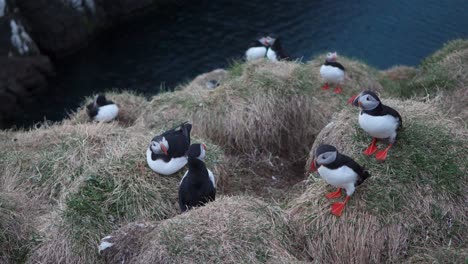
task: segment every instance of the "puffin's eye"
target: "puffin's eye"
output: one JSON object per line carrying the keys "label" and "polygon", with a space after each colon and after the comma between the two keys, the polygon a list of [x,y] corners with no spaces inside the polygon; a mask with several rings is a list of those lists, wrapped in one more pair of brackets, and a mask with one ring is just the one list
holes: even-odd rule
{"label": "puffin's eye", "polygon": [[369,97],[366,97],[366,100],[369,101]]}

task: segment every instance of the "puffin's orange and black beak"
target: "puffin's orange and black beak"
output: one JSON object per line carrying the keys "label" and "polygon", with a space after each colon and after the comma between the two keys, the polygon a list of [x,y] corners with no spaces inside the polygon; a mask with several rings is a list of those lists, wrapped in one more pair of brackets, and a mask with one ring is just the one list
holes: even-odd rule
{"label": "puffin's orange and black beak", "polygon": [[317,167],[315,159],[311,162],[311,163],[309,171],[309,173],[317,171]]}
{"label": "puffin's orange and black beak", "polygon": [[163,143],[160,143],[160,147],[163,152],[167,157],[168,154],[167,149]]}
{"label": "puffin's orange and black beak", "polygon": [[360,106],[360,102],[359,100],[360,94],[353,96],[348,99],[347,103],[357,107]]}

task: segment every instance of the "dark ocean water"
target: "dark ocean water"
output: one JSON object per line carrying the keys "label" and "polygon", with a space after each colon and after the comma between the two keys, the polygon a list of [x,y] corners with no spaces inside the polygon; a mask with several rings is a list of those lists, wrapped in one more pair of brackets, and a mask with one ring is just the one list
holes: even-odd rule
{"label": "dark ocean water", "polygon": [[44,119],[61,120],[67,110],[75,109],[85,96],[113,89],[129,89],[148,95],[156,94],[162,89],[172,89],[178,84],[189,80],[199,74],[228,65],[234,59],[242,58],[246,47],[258,32],[274,32],[281,36],[284,48],[290,55],[307,60],[320,53],[335,49],[340,54],[355,58],[381,69],[396,65],[417,65],[422,59],[441,47],[443,43],[453,39],[468,37],[468,0],[403,0],[383,1],[367,0],[353,1],[313,0],[293,1],[289,0],[263,1],[256,0],[240,1],[219,0],[215,1],[191,1],[182,9],[170,15],[155,13],[149,14],[117,27],[97,39],[85,49],[57,64],[58,77],[52,82],[51,87],[62,92],[40,97],[32,110],[18,123],[27,125]]}

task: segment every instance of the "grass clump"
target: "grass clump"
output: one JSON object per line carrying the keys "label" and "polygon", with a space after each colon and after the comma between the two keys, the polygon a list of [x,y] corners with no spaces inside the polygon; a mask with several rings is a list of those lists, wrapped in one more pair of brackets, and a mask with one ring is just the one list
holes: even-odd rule
{"label": "grass clump", "polygon": [[[381,75],[380,80],[385,89],[386,93],[392,96],[403,98],[410,98],[416,96],[429,96],[434,97],[439,94],[448,95],[460,89],[464,89],[464,86],[468,80],[468,75],[464,69],[468,63],[468,41],[464,40],[455,40],[448,43],[441,49],[422,61],[418,70],[412,69],[408,67],[401,67],[384,71]],[[462,99],[466,102],[466,97]]]}
{"label": "grass clump", "polygon": [[35,243],[33,230],[31,228],[30,221],[27,217],[26,209],[26,205],[19,203],[25,202],[24,197],[9,193],[0,193],[0,263],[25,263],[31,250],[34,246]]}
{"label": "grass clump", "polygon": [[[395,108],[402,115],[404,129],[399,133],[398,142],[390,151],[387,160],[383,163],[378,163],[374,157],[365,157],[361,151],[367,147],[371,140],[357,125],[357,109],[345,109],[321,132],[313,146],[308,164],[310,164],[313,151],[320,144],[326,143],[336,146],[339,151],[354,158],[360,165],[365,165],[372,175],[354,194],[343,216],[339,219],[329,213],[331,202],[323,197],[329,188],[323,181],[312,178],[304,194],[291,203],[290,213],[298,234],[303,234],[301,242],[305,244],[304,251],[309,258],[321,261],[333,260],[344,261],[353,257],[357,263],[382,262],[401,262],[427,255],[439,258],[434,252],[442,248],[460,252],[468,246],[467,237],[464,231],[468,227],[467,208],[463,205],[467,198],[466,191],[467,185],[466,170],[467,166],[465,150],[468,146],[466,135],[457,132],[463,129],[445,120],[436,107],[428,104],[406,101],[386,100],[385,103]],[[462,260],[464,255],[458,255],[457,259]]]}
{"label": "grass clump", "polygon": [[[222,197],[209,204],[173,218],[157,223],[143,234],[135,235],[129,231],[113,233],[109,242],[115,243],[115,247],[121,247],[118,255],[112,255],[112,247],[103,253],[108,262],[116,263],[123,259],[127,262],[138,263],[249,263],[287,262],[298,261],[283,247],[289,243],[287,236],[288,231],[283,213],[280,209],[266,204],[252,197]],[[135,248],[127,248],[118,241],[125,241],[130,236],[140,241],[131,243]],[[138,254],[129,254],[129,252],[138,252]]]}

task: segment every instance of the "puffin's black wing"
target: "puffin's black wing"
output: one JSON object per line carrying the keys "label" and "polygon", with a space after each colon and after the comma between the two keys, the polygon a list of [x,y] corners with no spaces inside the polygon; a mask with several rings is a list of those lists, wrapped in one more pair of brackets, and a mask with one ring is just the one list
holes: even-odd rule
{"label": "puffin's black wing", "polygon": [[343,65],[337,62],[329,62],[327,61],[326,60],[325,65],[335,67],[341,69],[343,71],[345,71],[345,69]]}
{"label": "puffin's black wing", "polygon": [[90,118],[94,118],[98,113],[98,107],[93,103],[95,102],[91,103],[86,106],[88,115]]}
{"label": "puffin's black wing", "polygon": [[177,135],[172,135],[166,136],[166,140],[167,140],[169,144],[168,155],[171,157],[178,157],[185,156],[186,153],[190,145],[190,143],[187,139],[183,134],[179,134]]}
{"label": "puffin's black wing", "polygon": [[280,60],[290,60],[290,56],[285,52],[280,41],[280,39],[276,39],[276,40],[271,48],[276,53]]}
{"label": "puffin's black wing", "polygon": [[390,115],[396,118],[398,118],[399,122],[399,128],[403,127],[402,126],[402,119],[400,114],[394,109],[388,106],[382,104],[382,114],[385,115]]}
{"label": "puffin's black wing", "polygon": [[183,135],[186,139],[188,143],[189,146],[191,141],[190,138],[190,134],[192,127],[193,126],[189,123],[184,123],[184,125],[182,127],[182,133]]}
{"label": "puffin's black wing", "polygon": [[209,178],[209,174],[203,162],[197,159],[189,159],[189,170],[187,174],[181,183],[179,187],[179,206],[182,212],[191,209],[191,208],[204,205],[209,202],[215,200],[216,190],[213,185]]}
{"label": "puffin's black wing", "polygon": [[157,161],[155,160],[160,159],[167,163],[167,161],[168,163],[171,159],[172,158],[164,154],[155,154],[155,153],[151,151],[151,158],[153,161]]}
{"label": "puffin's black wing", "polygon": [[358,174],[358,178],[355,184],[355,186],[357,186],[363,183],[366,179],[370,177],[370,175],[368,171],[367,171],[360,165],[351,158],[345,155],[341,154],[340,153],[335,162],[341,164],[350,168],[355,172]]}

